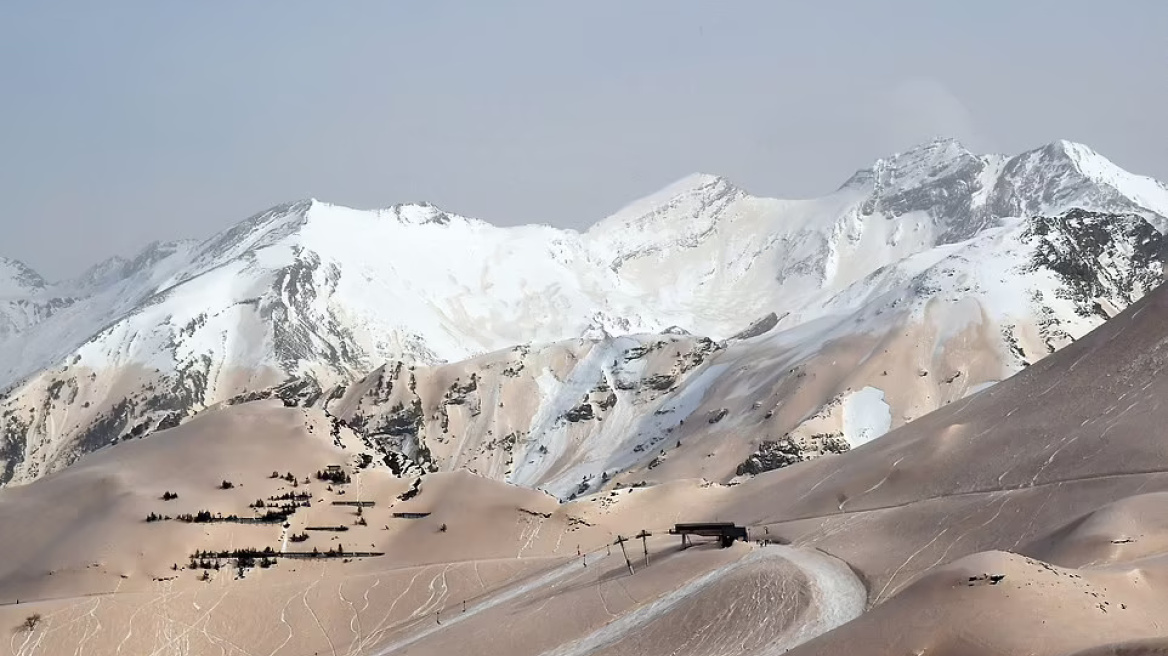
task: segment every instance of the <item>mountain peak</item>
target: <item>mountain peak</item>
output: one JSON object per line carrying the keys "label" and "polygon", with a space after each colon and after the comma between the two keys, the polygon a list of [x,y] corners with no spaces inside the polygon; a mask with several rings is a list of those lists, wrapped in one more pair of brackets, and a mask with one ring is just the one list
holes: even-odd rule
{"label": "mountain peak", "polygon": [[17,260],[0,256],[0,297],[9,296],[23,296],[45,287],[45,281],[41,276],[25,264]]}
{"label": "mountain peak", "polygon": [[936,170],[945,168],[952,163],[977,158],[974,154],[956,139],[944,137],[940,137],[915,146],[905,151],[893,154],[891,157],[878,159],[873,168],[891,170],[906,174]]}
{"label": "mountain peak", "polygon": [[1092,149],[1083,144],[1063,139],[1059,139],[1036,150],[1041,156],[1058,160],[1064,160],[1074,165],[1077,169],[1097,167],[1103,165],[1114,167],[1115,165]]}
{"label": "mountain peak", "polygon": [[605,231],[602,226],[622,225],[628,227],[645,224],[652,221],[652,217],[674,212],[684,206],[690,209],[681,213],[696,216],[705,214],[707,210],[724,206],[726,201],[745,194],[745,192],[723,177],[704,173],[695,173],[686,176],[649,195],[630,203],[590,228],[589,232]]}
{"label": "mountain peak", "polygon": [[[1062,192],[1050,200],[1056,208],[1082,204],[1081,200],[1068,201],[1067,197],[1078,199],[1078,191],[1099,197],[1099,189],[1108,190],[1114,201],[1102,206],[1091,205],[1090,209],[1101,209],[1109,211],[1135,211],[1157,216],[1156,223],[1163,228],[1163,218],[1168,216],[1168,187],[1153,178],[1129,172],[1089,147],[1073,141],[1059,140],[1026,152],[1011,159],[1008,168],[1012,175],[1022,180],[1029,179],[1031,185],[1037,184],[1036,180],[1051,179],[1061,180]],[[1119,207],[1116,202],[1135,204],[1126,208]]]}
{"label": "mountain peak", "polygon": [[304,199],[297,201],[276,205],[262,212],[255,214],[206,240],[199,246],[195,262],[205,265],[215,261],[225,261],[237,257],[246,252],[257,250],[297,231],[307,220],[309,212],[315,207],[323,207],[316,199]]}
{"label": "mountain peak", "polygon": [[662,191],[676,190],[679,194],[691,190],[706,188],[721,185],[727,185],[734,186],[725,177],[713,174],[701,172],[695,172],[681,178],[665,187]]}
{"label": "mountain peak", "polygon": [[904,155],[908,155],[921,152],[948,152],[959,151],[967,153],[970,152],[961,141],[956,138],[947,136],[937,136],[929,140],[919,143],[900,153],[893,154],[893,157]]}
{"label": "mountain peak", "polygon": [[863,186],[872,183],[882,186],[893,186],[904,189],[918,187],[931,181],[946,177],[957,169],[963,168],[980,159],[957,139],[949,137],[938,137],[889,156],[877,159],[870,167],[856,171],[840,188]]}
{"label": "mountain peak", "polygon": [[673,191],[675,195],[684,195],[699,194],[708,195],[712,194],[719,195],[730,192],[744,193],[742,189],[726,177],[707,173],[697,172],[686,176],[667,186],[663,191]]}

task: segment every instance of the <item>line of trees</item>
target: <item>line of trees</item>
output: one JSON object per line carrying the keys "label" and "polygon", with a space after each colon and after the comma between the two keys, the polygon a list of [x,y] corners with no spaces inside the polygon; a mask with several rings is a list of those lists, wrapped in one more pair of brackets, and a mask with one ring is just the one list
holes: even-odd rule
{"label": "line of trees", "polygon": [[342,469],[336,470],[319,470],[315,473],[315,477],[319,480],[328,482],[339,485],[343,484],[347,484],[351,482],[351,477],[347,472]]}

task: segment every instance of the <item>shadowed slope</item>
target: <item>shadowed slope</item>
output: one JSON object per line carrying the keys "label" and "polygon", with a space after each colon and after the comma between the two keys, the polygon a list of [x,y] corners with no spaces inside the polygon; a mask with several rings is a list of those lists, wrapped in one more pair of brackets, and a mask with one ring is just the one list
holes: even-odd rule
{"label": "shadowed slope", "polygon": [[[871,614],[807,646],[807,653],[887,653],[910,648],[972,654],[1027,651],[1050,654],[1132,638],[1163,636],[1164,627],[1144,620],[1117,622],[1114,609],[1076,612],[1079,590],[1035,588],[1019,569],[981,601],[964,595],[963,567],[1010,572],[1028,561],[1017,555],[976,556],[959,564],[944,565],[976,552],[1003,550],[1049,559],[1053,564],[1084,568],[1065,575],[1110,583],[1113,590],[1134,596],[1148,617],[1161,616],[1168,606],[1167,509],[1159,502],[1168,488],[1168,441],[1163,439],[1168,389],[1168,288],[1161,288],[1081,340],[993,388],[946,407],[837,458],[811,462],[757,478],[736,488],[720,512],[750,523],[768,524],[768,532],[821,548],[848,561],[870,579],[870,602],[880,604]],[[1041,650],[1022,635],[1078,637],[1068,642],[1048,641]],[[1018,611],[1028,607],[1047,608],[1048,614],[1027,615]],[[966,628],[975,625],[986,631],[971,639]]]}

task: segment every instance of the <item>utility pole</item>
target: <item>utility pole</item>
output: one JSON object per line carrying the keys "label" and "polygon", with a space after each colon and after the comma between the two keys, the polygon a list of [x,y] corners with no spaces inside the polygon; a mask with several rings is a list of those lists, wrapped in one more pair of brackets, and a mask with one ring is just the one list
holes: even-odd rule
{"label": "utility pole", "polygon": [[643,529],[635,538],[638,538],[642,540],[644,554],[645,564],[646,568],[649,564],[649,553],[647,547],[647,538],[653,534]]}
{"label": "utility pole", "polygon": [[626,561],[627,566],[630,572],[630,574],[634,574],[634,569],[632,565],[631,561],[628,556],[624,543],[629,539],[622,536],[618,534],[615,544],[619,544],[620,547]]}

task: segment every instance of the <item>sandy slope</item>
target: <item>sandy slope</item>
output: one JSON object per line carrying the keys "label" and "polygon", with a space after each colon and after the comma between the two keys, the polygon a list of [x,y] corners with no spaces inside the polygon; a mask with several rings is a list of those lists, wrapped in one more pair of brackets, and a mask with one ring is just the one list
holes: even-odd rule
{"label": "sandy slope", "polygon": [[[1168,362],[1168,290],[1162,289],[1072,346],[994,388],[943,409],[837,459],[807,463],[740,485],[720,512],[770,526],[768,532],[821,548],[849,562],[867,578],[874,612],[806,647],[808,653],[1062,653],[1123,640],[1164,637],[1166,512],[1161,502],[1168,487],[1168,447],[1159,436],[1167,383],[1162,373]],[[1060,581],[1087,581],[1110,590],[1106,595],[1069,586],[1039,586],[1035,582],[1051,575],[1042,561],[1025,561],[1025,555],[1067,568]],[[1007,574],[1000,585],[967,592],[961,578],[970,572]],[[1021,555],[980,554],[1000,550]]]}
{"label": "sandy slope", "polygon": [[[607,491],[562,504],[546,494],[461,472],[398,480],[382,465],[358,468],[362,444],[322,412],[260,401],[215,411],[148,439],[124,443],[32,484],[0,490],[0,599],[22,603],[0,606],[0,625],[9,627],[0,654],[451,654],[657,654],[790,653],[1155,654],[1168,636],[1168,444],[1161,439],[1162,401],[1168,393],[1168,289],[1160,289],[1090,335],[990,390],[969,397],[836,458],[807,462],[731,486],[687,478],[649,487]],[[384,557],[280,561],[270,569],[250,569],[241,580],[231,566],[200,582],[200,572],[180,568],[194,550],[246,546],[287,548],[281,525],[145,523],[146,512],[210,511],[243,514],[254,498],[289,491],[289,482],[268,477],[273,469],[292,471],[313,502],[290,517],[288,531],[344,523],[345,533],[312,532],[306,546],[385,552]],[[676,521],[731,519],[750,526],[752,539],[783,538],[793,547],[739,545],[726,550],[705,546],[683,551],[663,531]],[[642,530],[651,531],[647,568],[637,541],[629,543],[635,574],[608,544]],[[355,480],[330,488],[309,474],[330,464],[345,465]],[[353,508],[332,501],[374,500],[358,519]],[[36,612],[43,616],[31,632],[18,626]],[[394,518],[393,512],[431,513],[419,519]],[[174,502],[157,498],[165,489],[180,493]]]}
{"label": "sandy slope", "polygon": [[[866,605],[866,591],[863,584],[845,564],[821,552],[769,544],[733,565],[715,570],[581,640],[555,651],[555,655],[675,653],[700,654],[778,654],[860,616]],[[784,561],[791,570],[776,577],[774,561]],[[700,591],[701,599],[692,598]]]}
{"label": "sandy slope", "polygon": [[[1082,569],[1062,568],[1019,555],[995,551],[979,553],[935,569],[906,587],[902,592],[844,628],[810,643],[800,653],[832,654],[849,653],[935,653],[961,655],[1009,653],[1044,654],[1070,654],[1087,645],[1099,645],[1130,640],[1163,638],[1166,627],[1164,608],[1168,604],[1167,569],[1163,560],[1113,569]],[[997,585],[981,578],[987,573],[1005,576]]]}
{"label": "sandy slope", "polygon": [[[562,505],[548,495],[463,472],[427,475],[416,483],[418,494],[404,500],[416,481],[393,477],[383,464],[359,469],[361,442],[322,413],[265,401],[219,409],[150,439],[127,442],[31,484],[0,491],[0,623],[6,630],[0,654],[329,654],[448,653],[476,643],[479,653],[538,654],[556,650],[627,653],[646,630],[686,643],[703,619],[731,612],[735,622],[702,627],[702,649],[746,654],[778,640],[802,640],[859,614],[864,590],[847,567],[821,554],[779,546],[720,549],[708,543],[685,551],[663,531],[672,523],[700,513],[696,505],[725,494],[728,489],[692,481],[605,494]],[[275,566],[237,571],[227,559],[220,570],[187,569],[191,554],[199,550],[272,547],[275,552],[336,548],[385,553],[369,558],[278,560]],[[289,492],[312,494],[311,503],[280,524],[145,522],[148,513],[174,515],[206,509],[214,514],[252,516],[251,502]],[[611,544],[614,534],[632,535],[643,529],[652,530],[647,567],[638,542],[630,543],[634,574]],[[312,474],[332,464],[344,465],[354,478],[348,485],[329,485]],[[351,500],[373,501],[357,518],[352,507],[331,504]],[[305,531],[310,526],[346,525],[345,532]],[[19,626],[33,614],[41,617],[31,632]],[[394,513],[430,513],[419,519],[394,518]],[[270,475],[293,471],[297,484]],[[303,530],[311,536],[305,543],[288,539]],[[167,490],[180,495],[170,502],[159,498]]]}

